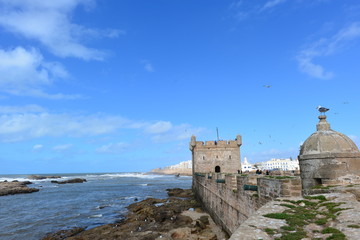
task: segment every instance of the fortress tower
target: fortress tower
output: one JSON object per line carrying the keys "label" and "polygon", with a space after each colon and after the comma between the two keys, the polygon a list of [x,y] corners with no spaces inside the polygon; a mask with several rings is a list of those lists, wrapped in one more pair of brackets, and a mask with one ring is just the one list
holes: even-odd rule
{"label": "fortress tower", "polygon": [[209,172],[226,173],[237,173],[241,170],[240,155],[240,147],[242,144],[242,138],[238,134],[235,140],[223,141],[206,141],[205,144],[201,141],[196,141],[196,137],[192,135],[189,148],[192,152],[193,175],[196,172],[205,173]]}
{"label": "fortress tower", "polygon": [[354,142],[350,138],[343,134],[335,131],[330,128],[330,124],[326,120],[326,116],[324,115],[319,116],[320,121],[317,125],[317,131],[310,136],[303,144],[300,149],[299,162],[301,174],[303,189],[309,189],[314,186],[321,184],[331,184],[331,185],[360,183],[360,153],[358,148]]}

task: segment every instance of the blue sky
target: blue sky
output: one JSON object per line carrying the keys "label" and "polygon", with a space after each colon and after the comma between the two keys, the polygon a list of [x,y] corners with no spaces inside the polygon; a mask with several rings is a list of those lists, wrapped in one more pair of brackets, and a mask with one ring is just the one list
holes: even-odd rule
{"label": "blue sky", "polygon": [[238,133],[244,137],[240,155],[253,163],[274,158],[297,157],[300,145],[315,129],[318,113],[315,108],[319,105],[331,108],[327,115],[332,128],[349,136],[360,146],[359,112],[360,100],[360,5],[359,1],[312,0],[197,0],[116,0],[0,0],[0,173],[120,172],[131,171],[145,171],[191,159],[188,143],[191,135],[196,135],[198,140],[216,140],[216,126],[222,139],[234,139]]}

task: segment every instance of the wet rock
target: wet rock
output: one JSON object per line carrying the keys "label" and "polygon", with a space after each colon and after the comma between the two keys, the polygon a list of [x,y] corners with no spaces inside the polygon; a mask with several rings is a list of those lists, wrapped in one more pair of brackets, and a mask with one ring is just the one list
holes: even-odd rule
{"label": "wet rock", "polygon": [[61,176],[47,176],[35,175],[31,175],[27,178],[34,180],[39,180],[48,179],[52,179],[61,178]]}
{"label": "wet rock", "polygon": [[62,240],[73,236],[80,233],[86,229],[82,228],[76,227],[77,228],[73,228],[66,230],[62,230],[58,232],[54,233],[50,233],[45,236],[42,240]]}
{"label": "wet rock", "polygon": [[51,183],[61,184],[74,183],[81,183],[86,182],[86,179],[79,178],[75,178],[73,179],[62,181],[60,181],[52,180]]}
{"label": "wet rock", "polygon": [[[125,219],[113,224],[105,225],[84,231],[65,239],[70,240],[108,240],[112,239],[127,240],[145,240],[164,239],[168,240],[173,239],[202,239],[215,240],[216,236],[211,230],[208,217],[199,217],[195,219],[181,214],[191,208],[197,209],[201,206],[192,196],[191,190],[187,191],[177,189],[173,191],[168,190],[172,197],[165,199],[161,199],[149,198],[132,204],[127,207],[129,211]],[[46,240],[59,240],[55,238],[47,238]],[[182,196],[180,197],[173,197],[175,196]]]}
{"label": "wet rock", "polygon": [[29,183],[25,182],[1,182],[0,185],[0,196],[11,195],[25,193],[30,193],[39,191],[39,189],[35,188],[30,188],[26,185]]}
{"label": "wet rock", "polygon": [[191,189],[185,189],[175,188],[173,189],[167,189],[168,193],[169,196],[180,197],[186,198],[194,196],[193,195],[193,193]]}

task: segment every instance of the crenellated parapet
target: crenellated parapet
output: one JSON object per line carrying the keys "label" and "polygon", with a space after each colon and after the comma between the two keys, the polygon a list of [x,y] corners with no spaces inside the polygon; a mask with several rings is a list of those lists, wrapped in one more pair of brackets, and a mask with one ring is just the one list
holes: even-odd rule
{"label": "crenellated parapet", "polygon": [[242,139],[241,135],[237,135],[236,139],[234,140],[228,140],[210,141],[196,141],[196,137],[194,136],[191,137],[190,145],[189,147],[191,151],[196,147],[197,148],[217,147],[240,147],[242,144]]}
{"label": "crenellated parapet", "polygon": [[196,137],[192,136],[190,141],[189,148],[192,151],[193,169],[194,172],[217,172],[232,173],[236,173],[241,170],[240,155],[240,147],[242,144],[242,139],[240,135],[237,135],[236,139],[232,140],[208,141],[196,141]]}

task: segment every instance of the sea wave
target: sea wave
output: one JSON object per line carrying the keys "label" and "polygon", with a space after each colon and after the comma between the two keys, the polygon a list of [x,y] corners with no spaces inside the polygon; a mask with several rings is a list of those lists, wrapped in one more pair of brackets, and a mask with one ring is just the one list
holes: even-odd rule
{"label": "sea wave", "polygon": [[96,180],[101,179],[106,179],[125,178],[134,178],[149,179],[162,178],[166,175],[159,175],[143,173],[106,173],[102,174],[88,174],[77,176],[76,177],[86,178],[88,180],[92,180],[92,179]]}
{"label": "sea wave", "polygon": [[[56,180],[60,181],[75,178],[84,178],[88,180],[101,180],[120,178],[136,178],[147,179],[164,178],[166,175],[149,174],[141,172],[132,172],[128,173],[98,173],[100,174],[94,173],[88,173],[80,174],[82,173],[74,174],[56,174],[56,176],[61,176],[61,178],[56,178]],[[2,181],[6,181],[10,182],[15,181],[30,181],[35,183],[38,182],[48,182],[54,180],[55,178],[38,179],[34,179],[28,178],[32,175],[30,174],[26,176],[23,175],[19,176],[0,176],[0,182]],[[48,176],[45,174],[43,175],[39,174],[39,176]]]}

